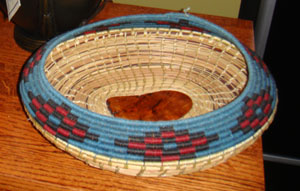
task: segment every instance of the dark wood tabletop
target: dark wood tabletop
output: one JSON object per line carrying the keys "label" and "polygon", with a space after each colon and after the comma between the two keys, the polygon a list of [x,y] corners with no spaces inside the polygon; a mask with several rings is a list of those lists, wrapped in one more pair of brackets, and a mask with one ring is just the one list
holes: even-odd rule
{"label": "dark wood tabletop", "polygon": [[[239,190],[243,191],[250,190],[265,190],[264,175],[264,169],[262,153],[262,141],[260,138],[251,146],[239,154],[231,158],[226,162],[213,168],[196,173],[164,178],[152,178],[132,177],[102,170],[91,167],[76,159],[52,145],[37,131],[27,119],[18,95],[17,86],[20,72],[27,59],[31,56],[31,53],[20,48],[15,42],[13,36],[14,24],[8,21],[0,11],[0,190],[119,190],[207,190]],[[219,25],[226,29],[237,37],[243,43],[252,48],[254,47],[254,39],[252,22],[244,20],[206,15],[194,14]],[[171,11],[159,9],[108,3],[102,12],[99,13],[91,22],[104,19],[109,18],[132,14],[151,13],[165,13]]]}

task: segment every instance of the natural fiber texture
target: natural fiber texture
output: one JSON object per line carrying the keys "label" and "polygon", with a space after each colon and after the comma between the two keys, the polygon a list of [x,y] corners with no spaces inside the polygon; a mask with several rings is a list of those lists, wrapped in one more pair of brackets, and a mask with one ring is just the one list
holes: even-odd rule
{"label": "natural fiber texture", "polygon": [[110,30],[81,36],[59,44],[50,54],[45,63],[46,76],[55,89],[74,103],[82,107],[101,114],[111,115],[106,106],[106,100],[112,96],[140,94],[169,89],[184,92],[192,98],[194,106],[192,110],[186,117],[192,117],[215,110],[227,104],[237,97],[243,89],[247,81],[247,67],[243,57],[239,50],[229,42],[208,34],[177,29],[153,28],[130,28],[132,29]]}
{"label": "natural fiber texture", "polygon": [[[237,39],[220,27],[194,16],[175,13],[161,15],[142,15],[122,17],[94,23],[77,29],[55,38],[35,53],[24,68],[20,88],[21,97],[25,108],[35,127],[49,140],[63,150],[93,166],[125,174],[143,176],[167,176],[193,172],[214,166],[245,149],[255,141],[270,124],[276,111],[277,99],[276,85],[266,66],[253,52],[242,45]],[[112,117],[106,103],[110,97],[138,95],[165,90],[173,90],[181,92],[189,96],[193,103],[192,109],[181,119],[168,121],[146,121],[128,120]]]}

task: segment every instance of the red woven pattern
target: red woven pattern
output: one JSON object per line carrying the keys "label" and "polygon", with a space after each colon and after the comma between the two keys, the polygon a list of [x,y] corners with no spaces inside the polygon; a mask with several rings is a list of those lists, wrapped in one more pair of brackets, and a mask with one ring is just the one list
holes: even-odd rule
{"label": "red woven pattern", "polygon": [[[47,102],[40,96],[36,96],[31,92],[29,92],[28,95],[31,100],[29,104],[31,108],[35,113],[36,119],[43,128],[50,133],[55,136],[67,142],[70,138],[78,141],[83,142],[85,138],[87,138],[96,141],[98,140],[99,135],[92,134],[86,131],[90,128],[89,127],[80,123],[77,121],[78,117],[72,114],[71,110],[68,106],[64,104],[59,105],[54,102],[55,101],[49,100]],[[50,120],[50,116],[52,117],[52,121]]]}
{"label": "red woven pattern", "polygon": [[162,162],[169,161],[186,159],[195,158],[195,153],[198,151],[208,149],[209,147],[208,143],[219,139],[217,134],[207,136],[202,132],[190,134],[187,130],[175,131],[173,127],[162,127],[159,132],[149,132],[145,133],[145,137],[129,137],[129,141],[125,140],[117,139],[116,138],[115,143],[116,146],[124,147],[128,148],[127,152],[131,154],[144,155],[144,161],[160,161]]}
{"label": "red woven pattern", "polygon": [[242,129],[243,133],[247,133],[252,130],[256,131],[262,127],[268,120],[270,115],[271,115],[271,104],[273,100],[273,99],[268,92],[269,92],[268,88],[267,90],[261,90],[260,94],[255,94],[251,97],[246,97],[244,100],[245,105],[242,109],[243,115],[237,118],[239,124],[231,129],[232,133],[235,133]]}

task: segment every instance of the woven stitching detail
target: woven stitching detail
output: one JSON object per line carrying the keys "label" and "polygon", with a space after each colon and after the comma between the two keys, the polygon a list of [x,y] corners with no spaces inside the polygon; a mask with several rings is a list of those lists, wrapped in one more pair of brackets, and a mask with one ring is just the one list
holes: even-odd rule
{"label": "woven stitching detail", "polygon": [[71,108],[64,104],[58,105],[52,100],[45,101],[41,95],[35,96],[34,97],[33,93],[29,90],[28,95],[31,100],[29,104],[31,110],[35,113],[36,117],[35,120],[47,131],[53,135],[62,139],[68,143],[68,139],[72,139],[81,142],[83,142],[85,138],[98,142],[99,135],[88,132],[89,127],[85,125],[80,123],[77,121],[78,117],[71,113]]}

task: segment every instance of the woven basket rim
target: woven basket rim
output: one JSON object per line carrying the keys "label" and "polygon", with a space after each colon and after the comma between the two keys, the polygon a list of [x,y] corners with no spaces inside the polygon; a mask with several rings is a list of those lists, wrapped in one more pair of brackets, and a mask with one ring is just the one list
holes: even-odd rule
{"label": "woven basket rim", "polygon": [[[256,85],[252,83],[253,73],[252,63],[251,58],[244,46],[230,33],[221,27],[201,18],[192,15],[188,15],[180,13],[172,13],[160,14],[152,14],[132,15],[114,18],[101,21],[84,26],[58,36],[51,40],[48,44],[50,45],[42,56],[41,61],[43,66],[40,67],[41,71],[42,83],[47,87],[51,88],[51,91],[57,93],[55,95],[64,100],[68,104],[77,110],[84,113],[86,112],[86,109],[79,106],[71,101],[67,99],[56,90],[49,82],[45,75],[44,67],[45,61],[50,53],[56,46],[65,41],[72,39],[72,37],[80,34],[91,29],[96,26],[103,25],[110,23],[132,21],[143,20],[150,17],[154,19],[162,20],[166,20],[174,18],[179,19],[189,19],[194,20],[193,24],[201,23],[201,27],[206,28],[215,32],[236,46],[243,56],[247,65],[248,75],[248,79],[244,88],[240,95],[238,96],[232,101],[226,105],[216,110],[197,116],[184,119],[180,119],[167,121],[151,121],[131,120],[120,118],[116,118],[112,116],[108,116],[97,113],[92,111],[88,111],[91,116],[96,118],[100,117],[102,121],[103,120],[120,124],[132,125],[137,126],[148,126],[148,127],[160,125],[161,126],[172,125],[172,123],[176,123],[176,125],[182,125],[195,122],[193,121],[204,120],[217,116],[221,113],[232,108],[247,96],[248,90],[250,87]],[[230,116],[230,113],[227,114]]]}

